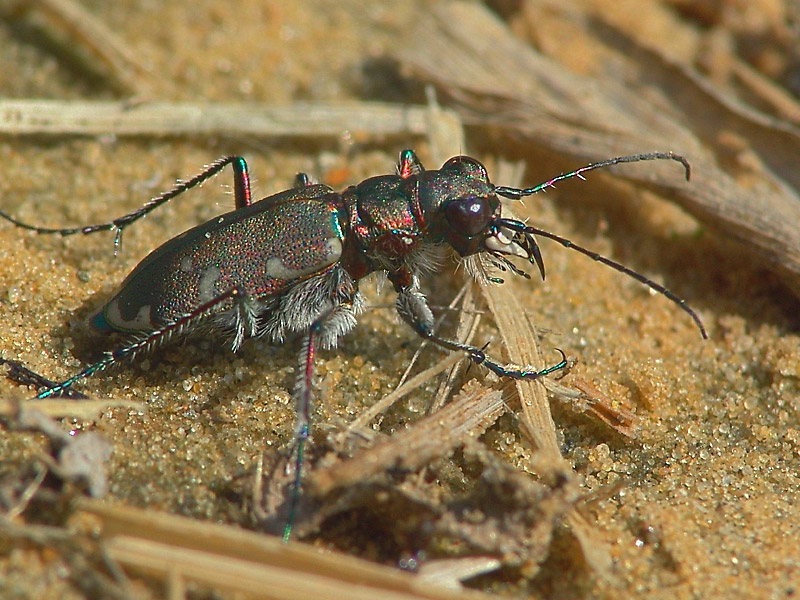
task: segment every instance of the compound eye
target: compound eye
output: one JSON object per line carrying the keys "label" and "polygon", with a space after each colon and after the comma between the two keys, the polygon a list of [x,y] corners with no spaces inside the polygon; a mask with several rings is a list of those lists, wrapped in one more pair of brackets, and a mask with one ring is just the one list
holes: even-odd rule
{"label": "compound eye", "polygon": [[473,158],[468,156],[458,156],[450,159],[443,164],[442,170],[458,171],[468,176],[488,181],[488,175],[485,168],[480,162]]}
{"label": "compound eye", "polygon": [[446,204],[444,208],[445,218],[452,229],[459,234],[469,237],[475,236],[485,230],[491,220],[492,210],[488,203],[487,199],[478,197],[468,197],[451,201]]}

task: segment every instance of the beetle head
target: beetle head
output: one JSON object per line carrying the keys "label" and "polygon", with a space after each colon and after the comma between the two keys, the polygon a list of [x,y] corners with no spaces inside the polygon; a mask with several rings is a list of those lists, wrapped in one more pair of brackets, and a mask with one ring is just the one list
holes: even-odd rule
{"label": "beetle head", "polygon": [[499,281],[487,274],[494,268],[530,277],[508,260],[507,256],[517,256],[537,265],[544,279],[544,266],[538,245],[532,235],[526,232],[524,223],[511,219],[502,219],[502,208],[494,185],[490,182],[485,167],[472,157],[460,156],[449,159],[439,171],[425,171],[420,178],[419,191],[421,205],[427,209],[426,214],[429,230],[436,238],[447,243],[463,258],[468,269],[479,277]]}

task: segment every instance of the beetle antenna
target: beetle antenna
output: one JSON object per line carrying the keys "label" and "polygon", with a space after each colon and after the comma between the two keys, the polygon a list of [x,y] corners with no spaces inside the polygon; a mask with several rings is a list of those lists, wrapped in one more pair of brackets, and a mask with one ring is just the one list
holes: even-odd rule
{"label": "beetle antenna", "polygon": [[664,296],[676,304],[692,318],[699,329],[703,339],[708,339],[708,334],[702,321],[698,315],[688,304],[686,300],[681,298],[664,286],[622,264],[583,247],[567,239],[547,231],[527,225],[519,221],[508,219],[498,219],[494,222],[499,226],[506,227],[521,234],[542,236],[552,240],[567,248],[578,252],[629,276]]}
{"label": "beetle antenna", "polygon": [[611,166],[622,163],[626,163],[655,160],[674,160],[684,165],[686,181],[690,180],[691,166],[687,159],[672,152],[654,152],[652,153],[631,155],[612,158],[598,162],[589,164],[569,172],[561,174],[554,178],[530,188],[516,188],[504,186],[496,186],[494,192],[499,195],[511,199],[520,199],[551,187],[560,181],[576,177],[583,179],[583,173],[597,169]]}

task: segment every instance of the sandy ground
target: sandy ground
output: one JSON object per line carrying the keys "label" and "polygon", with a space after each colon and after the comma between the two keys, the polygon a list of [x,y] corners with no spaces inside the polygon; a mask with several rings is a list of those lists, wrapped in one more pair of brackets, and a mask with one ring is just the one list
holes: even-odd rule
{"label": "sandy ground", "polygon": [[[547,281],[507,281],[545,334],[543,349],[559,346],[578,361],[569,376],[591,382],[602,393],[629,406],[638,418],[638,433],[632,440],[555,402],[553,406],[563,456],[572,464],[582,483],[581,511],[595,528],[612,561],[610,576],[599,576],[582,561],[569,535],[557,527],[551,553],[531,579],[510,568],[472,583],[485,591],[537,597],[788,598],[800,592],[800,420],[797,298],[751,251],[705,227],[655,195],[602,176],[566,183],[525,209],[538,224],[640,270],[687,298],[706,323],[711,339],[703,342],[690,319],[671,303],[621,275],[547,242],[541,242],[548,270]],[[413,100],[401,86],[389,88],[375,71],[429,8],[427,2],[305,2],[291,8],[281,2],[242,0],[238,2],[83,2],[83,6],[122,40],[146,70],[133,76],[134,90],[107,73],[114,70],[80,49],[69,55],[57,29],[37,14],[0,24],[0,91],[7,98],[98,99],[287,103],[298,101]],[[93,419],[64,419],[69,430],[99,430],[112,441],[108,501],[220,522],[248,524],[243,497],[232,482],[248,479],[259,453],[287,451],[292,440],[295,350],[255,341],[234,356],[214,337],[170,347],[130,366],[96,377],[80,386],[90,397],[141,403],[137,408],[109,408]],[[246,154],[259,197],[287,188],[299,170],[339,187],[392,169],[398,150],[413,145],[428,159],[423,138],[380,139],[343,133],[339,138],[290,140],[228,137],[0,136],[0,208],[23,220],[52,226],[94,223],[124,214],[222,154]],[[232,206],[227,174],[126,231],[123,249],[115,260],[110,233],[63,239],[36,235],[0,222],[0,354],[58,380],[95,356],[104,342],[92,337],[82,323],[147,252],[192,224],[209,219]],[[392,389],[416,348],[416,337],[393,317],[391,294],[369,282],[364,289],[375,305],[337,351],[322,353],[317,374],[326,399],[317,419],[331,424],[350,419]],[[7,598],[82,597],[59,558],[0,533],[0,595]],[[343,524],[305,539],[392,564],[421,550],[362,530],[351,535]],[[0,439],[4,481],[10,481],[46,444],[41,435],[3,430]],[[508,414],[489,431],[489,445],[520,467],[533,451]],[[739,40],[736,15],[733,2],[728,15],[688,11],[681,16],[694,30],[713,27]],[[526,181],[537,182],[575,165],[556,155],[527,163]],[[386,419],[385,432],[399,428],[427,403],[434,382]],[[470,129],[466,149],[492,165],[505,145]],[[449,264],[428,285],[433,304],[445,306],[458,288]],[[766,1],[758,14],[766,24],[789,16],[788,8]],[[581,72],[581,50],[565,42],[564,68]],[[0,396],[11,398],[20,387],[0,379]],[[478,333],[479,344],[497,335],[487,324]],[[558,28],[539,41],[552,51]],[[441,357],[431,350],[422,356],[423,367]],[[44,516],[27,513],[17,521],[36,522]],[[576,15],[592,3],[575,3]],[[513,158],[527,157],[515,146]]]}

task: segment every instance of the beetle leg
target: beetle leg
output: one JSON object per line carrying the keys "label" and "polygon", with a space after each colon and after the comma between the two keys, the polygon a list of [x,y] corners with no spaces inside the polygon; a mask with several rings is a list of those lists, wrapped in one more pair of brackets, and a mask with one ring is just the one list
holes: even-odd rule
{"label": "beetle leg", "polygon": [[180,181],[171,189],[153,198],[140,208],[128,214],[108,222],[104,223],[72,228],[50,228],[34,226],[17,220],[1,210],[0,216],[22,228],[34,231],[40,234],[55,234],[66,236],[80,233],[86,235],[101,231],[115,231],[114,250],[115,256],[120,249],[123,229],[172,199],[189,190],[198,186],[222,170],[228,164],[232,165],[234,172],[234,193],[236,209],[240,209],[250,205],[252,201],[249,176],[245,159],[239,156],[228,156],[216,160],[195,176],[185,181]]}
{"label": "beetle leg", "polygon": [[294,183],[294,187],[301,189],[313,185],[310,176],[304,172],[299,172],[295,177]]}
{"label": "beetle leg", "polygon": [[289,512],[283,536],[284,541],[288,541],[293,525],[299,500],[305,447],[309,434],[312,405],[313,375],[314,360],[318,349],[329,338],[339,333],[342,326],[342,320],[348,318],[353,310],[352,303],[346,302],[335,306],[318,317],[308,329],[303,338],[299,358],[298,376],[293,392],[296,403],[297,424],[295,429],[296,449],[294,484]]}
{"label": "beetle leg", "polygon": [[35,399],[64,396],[75,383],[126,359],[131,359],[141,353],[145,353],[165,342],[175,335],[179,335],[185,332],[200,321],[218,313],[223,305],[231,301],[235,303],[245,300],[246,296],[240,288],[235,287],[203,304],[184,316],[161,328],[145,335],[127,345],[107,353],[104,358],[87,367],[68,379],[48,387],[36,395]]}
{"label": "beetle leg", "polygon": [[442,338],[434,334],[434,317],[423,294],[412,287],[400,289],[396,302],[396,310],[403,320],[410,325],[419,336],[430,341],[443,348],[453,351],[461,351],[467,353],[470,359],[476,364],[485,366],[500,377],[507,377],[515,379],[536,379],[553,372],[562,369],[567,366],[566,356],[560,349],[556,349],[561,355],[561,360],[557,363],[540,371],[527,366],[523,369],[509,368],[489,358],[481,348]]}
{"label": "beetle leg", "polygon": [[[50,380],[28,368],[18,361],[0,359],[0,365],[8,365],[9,369],[6,376],[13,381],[21,385],[32,386],[37,389],[46,388],[51,388],[58,385],[57,382]],[[64,389],[60,396],[73,399],[87,399],[87,396],[74,389]]]}

